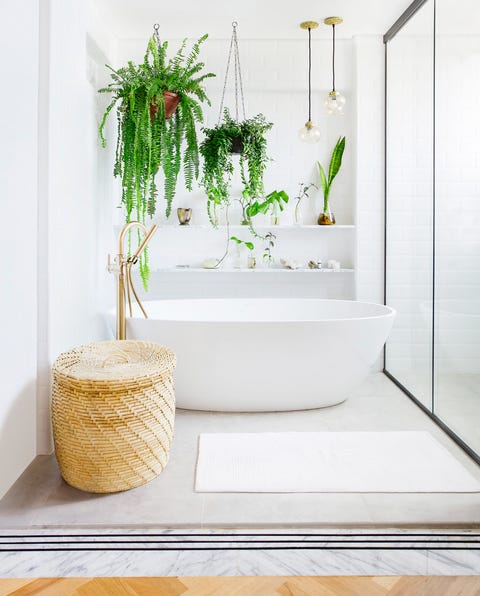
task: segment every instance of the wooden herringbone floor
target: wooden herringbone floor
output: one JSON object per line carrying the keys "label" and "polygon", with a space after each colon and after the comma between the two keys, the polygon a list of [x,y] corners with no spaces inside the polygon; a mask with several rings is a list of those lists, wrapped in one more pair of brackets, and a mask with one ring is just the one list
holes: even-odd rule
{"label": "wooden herringbone floor", "polygon": [[39,579],[0,579],[0,595],[31,596],[35,595],[48,596],[176,596],[182,595],[209,596],[390,596],[480,596],[480,577],[455,577],[451,576],[433,577],[411,576],[413,577],[193,577],[137,578],[61,578]]}

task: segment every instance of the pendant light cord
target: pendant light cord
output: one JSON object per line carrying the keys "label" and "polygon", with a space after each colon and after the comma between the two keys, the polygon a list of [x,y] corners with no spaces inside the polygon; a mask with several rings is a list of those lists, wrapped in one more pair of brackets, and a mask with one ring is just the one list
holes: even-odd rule
{"label": "pendant light cord", "polygon": [[308,121],[311,122],[311,29],[309,26],[308,31]]}
{"label": "pendant light cord", "polygon": [[332,53],[332,91],[335,92],[335,24],[333,24],[332,27],[333,31],[332,40],[333,44]]}
{"label": "pendant light cord", "polygon": [[157,23],[155,23],[153,29],[154,27],[154,34],[153,34],[158,47],[160,47],[161,43],[160,37],[159,34],[159,24]]}

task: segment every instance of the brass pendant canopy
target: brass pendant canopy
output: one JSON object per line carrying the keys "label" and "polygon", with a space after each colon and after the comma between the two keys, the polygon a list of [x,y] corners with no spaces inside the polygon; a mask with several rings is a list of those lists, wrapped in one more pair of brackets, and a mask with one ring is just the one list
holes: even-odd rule
{"label": "brass pendant canopy", "polygon": [[329,25],[337,25],[342,23],[343,21],[344,20],[340,17],[336,16],[331,16],[333,17],[328,17],[324,19],[324,24]]}
{"label": "brass pendant canopy", "polygon": [[319,25],[319,23],[315,21],[305,21],[300,24],[300,27],[303,29],[314,29],[318,27]]}

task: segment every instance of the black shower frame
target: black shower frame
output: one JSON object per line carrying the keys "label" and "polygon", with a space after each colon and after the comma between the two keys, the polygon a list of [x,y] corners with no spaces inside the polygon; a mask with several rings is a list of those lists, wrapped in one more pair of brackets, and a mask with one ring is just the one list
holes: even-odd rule
{"label": "black shower frame", "polygon": [[480,466],[480,454],[477,453],[446,424],[434,413],[435,407],[435,279],[435,235],[436,231],[435,222],[435,160],[436,148],[435,144],[436,136],[435,122],[436,114],[435,80],[436,70],[436,0],[414,0],[383,36],[384,48],[384,112],[385,116],[384,127],[384,304],[387,304],[387,216],[388,210],[387,181],[387,105],[388,65],[387,61],[388,51],[388,44],[396,35],[417,12],[424,5],[428,2],[433,2],[433,93],[432,97],[433,113],[433,169],[432,192],[432,314],[432,360],[431,371],[432,375],[431,384],[432,391],[431,400],[432,411],[430,410],[417,398],[393,375],[386,369],[386,352],[387,346],[384,347],[384,364],[383,373],[398,387],[431,419],[460,447]]}

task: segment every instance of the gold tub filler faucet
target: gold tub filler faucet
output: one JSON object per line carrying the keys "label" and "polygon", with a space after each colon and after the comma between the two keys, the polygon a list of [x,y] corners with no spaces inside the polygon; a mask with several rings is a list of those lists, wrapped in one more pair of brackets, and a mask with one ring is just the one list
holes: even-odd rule
{"label": "gold tub filler faucet", "polygon": [[[158,227],[154,225],[148,230],[142,223],[133,221],[126,224],[122,229],[118,238],[118,251],[112,264],[110,255],[108,255],[108,271],[115,274],[117,278],[116,323],[116,339],[121,340],[126,339],[126,301],[128,300],[130,318],[133,316],[131,294],[133,294],[145,318],[149,318],[140,300],[133,284],[131,268],[137,263],[139,258]],[[136,251],[132,256],[125,257],[124,252],[124,240],[126,235],[131,229],[137,227],[143,232],[143,238]]]}

